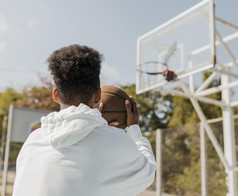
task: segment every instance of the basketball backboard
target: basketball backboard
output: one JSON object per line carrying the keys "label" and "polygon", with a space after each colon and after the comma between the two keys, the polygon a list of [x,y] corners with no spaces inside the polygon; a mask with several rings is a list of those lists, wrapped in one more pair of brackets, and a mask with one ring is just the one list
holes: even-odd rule
{"label": "basketball backboard", "polygon": [[149,90],[154,89],[166,83],[166,81],[162,74],[154,75],[149,75],[144,72],[163,72],[166,68],[163,63],[166,62],[168,66],[169,70],[173,71],[180,78],[187,76],[192,72],[199,72],[213,67],[215,62],[215,51],[214,20],[214,10],[213,1],[209,0],[205,0],[170,20],[138,38],[137,43],[137,93],[142,93]]}
{"label": "basketball backboard", "polygon": [[[136,93],[141,93],[152,90],[158,91],[176,96],[180,96],[188,98],[192,104],[205,130],[225,169],[227,178],[227,195],[232,196],[237,196],[237,172],[238,170],[236,158],[236,152],[233,110],[232,108],[238,106],[237,95],[235,100],[232,100],[232,93],[234,93],[234,87],[238,87],[238,55],[237,51],[238,37],[238,26],[231,24],[231,23],[215,17],[213,0],[204,0],[186,11],[142,36],[137,39],[137,70]],[[219,106],[222,110],[224,145],[223,147],[220,146],[212,129],[208,123],[207,118],[202,109],[199,102]],[[209,95],[221,92],[222,98],[220,99],[209,97]],[[209,71],[211,74],[206,78],[201,78],[203,71]],[[166,78],[168,70],[172,74],[176,73],[177,77]],[[204,191],[207,186],[207,180],[205,176],[202,185]],[[202,163],[203,173],[206,174],[206,163]],[[172,84],[167,82],[171,79],[176,82]],[[214,86],[213,81],[220,81]],[[195,78],[195,74],[200,77]],[[178,84],[178,88],[173,87]],[[164,86],[168,83],[170,85]]]}
{"label": "basketball backboard", "polygon": [[53,111],[46,110],[42,110],[25,107],[15,106],[11,106],[9,115],[10,123],[11,130],[8,130],[11,132],[10,136],[10,141],[16,142],[20,142],[24,143],[30,133],[32,128],[31,126],[36,123],[39,122],[40,122],[41,117],[44,116],[48,115],[48,114]]}

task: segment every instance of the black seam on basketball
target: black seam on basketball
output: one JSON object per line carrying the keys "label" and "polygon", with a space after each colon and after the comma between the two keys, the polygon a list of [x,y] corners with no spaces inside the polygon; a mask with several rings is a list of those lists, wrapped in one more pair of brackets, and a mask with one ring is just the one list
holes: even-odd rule
{"label": "black seam on basketball", "polygon": [[119,97],[124,100],[128,100],[123,97],[115,93],[107,91],[103,91],[100,93],[107,93],[112,94]]}
{"label": "black seam on basketball", "polygon": [[126,113],[126,111],[103,111],[100,113]]}

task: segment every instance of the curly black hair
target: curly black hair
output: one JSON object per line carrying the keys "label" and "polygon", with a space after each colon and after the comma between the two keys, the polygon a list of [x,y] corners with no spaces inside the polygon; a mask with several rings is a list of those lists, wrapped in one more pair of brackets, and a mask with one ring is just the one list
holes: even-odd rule
{"label": "curly black hair", "polygon": [[69,45],[71,46],[61,48],[61,49],[54,51],[52,55],[48,59],[49,64],[49,68],[54,79],[59,97],[62,103],[67,104],[73,105],[76,103],[81,103],[88,104],[94,93],[96,89],[100,87],[100,79],[99,77],[101,68],[101,64],[103,56],[96,50],[92,48],[86,46],[74,45]]}

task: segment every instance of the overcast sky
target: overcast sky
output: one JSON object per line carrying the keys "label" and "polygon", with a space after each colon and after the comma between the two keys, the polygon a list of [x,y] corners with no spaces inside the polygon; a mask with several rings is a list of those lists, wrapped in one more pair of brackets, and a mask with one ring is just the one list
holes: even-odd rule
{"label": "overcast sky", "polygon": [[[135,83],[136,71],[136,42],[138,37],[160,25],[194,5],[201,1],[195,0],[92,0],[43,0],[39,1],[33,0],[13,0],[9,1],[5,0],[0,0],[0,91],[2,91],[7,87],[13,87],[19,89],[26,85],[35,84],[39,83],[39,76],[49,76],[46,60],[53,51],[67,45],[76,44],[88,45],[100,51],[104,56],[104,60],[102,70],[102,84],[130,84]],[[216,0],[216,15],[219,17],[238,25],[238,0]]]}

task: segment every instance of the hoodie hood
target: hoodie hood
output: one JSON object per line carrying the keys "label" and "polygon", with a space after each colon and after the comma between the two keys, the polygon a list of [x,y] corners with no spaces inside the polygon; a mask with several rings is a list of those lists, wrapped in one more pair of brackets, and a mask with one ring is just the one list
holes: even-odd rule
{"label": "hoodie hood", "polygon": [[74,106],[71,106],[65,109],[58,112],[53,112],[44,117],[41,118],[41,123],[42,123],[40,132],[42,133],[44,138],[53,146],[57,148],[61,148],[67,146],[73,145],[84,138],[97,127],[107,125],[106,119],[102,118],[101,114],[98,109],[92,109],[84,104],[81,103],[78,107]]}

